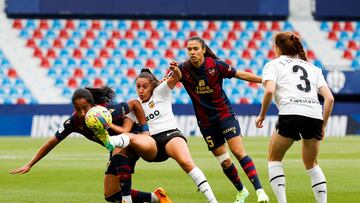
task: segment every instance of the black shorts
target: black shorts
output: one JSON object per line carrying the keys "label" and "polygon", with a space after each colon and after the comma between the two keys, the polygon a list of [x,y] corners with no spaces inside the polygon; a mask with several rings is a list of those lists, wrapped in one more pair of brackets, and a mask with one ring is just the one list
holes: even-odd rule
{"label": "black shorts", "polygon": [[226,141],[225,141],[237,136],[241,136],[241,129],[238,121],[236,116],[231,116],[220,121],[214,125],[205,127],[199,126],[201,132],[208,146],[208,149],[211,151],[215,149],[224,144],[225,144]]}
{"label": "black shorts", "polygon": [[186,138],[183,135],[178,129],[173,129],[175,130],[170,130],[153,135],[152,134],[152,138],[156,141],[157,149],[157,154],[154,160],[151,160],[151,162],[161,162],[167,160],[169,157],[170,156],[166,153],[165,146],[172,138],[176,137],[180,137],[182,138],[187,142]]}
{"label": "black shorts", "polygon": [[277,133],[284,137],[291,138],[295,140],[316,138],[316,139],[321,140],[322,138],[322,132],[323,120],[308,117],[299,115],[279,115],[278,122],[277,120],[276,127]]}

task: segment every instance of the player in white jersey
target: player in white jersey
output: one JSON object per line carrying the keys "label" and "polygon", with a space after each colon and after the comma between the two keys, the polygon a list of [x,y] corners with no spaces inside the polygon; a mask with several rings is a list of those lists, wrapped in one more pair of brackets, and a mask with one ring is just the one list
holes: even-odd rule
{"label": "player in white jersey", "polygon": [[[277,58],[267,63],[264,68],[263,73],[263,83],[265,90],[260,114],[256,119],[256,126],[261,128],[269,106],[273,97],[279,110],[279,118],[274,132],[271,138],[269,146],[268,165],[270,183],[279,203],[286,203],[285,182],[285,177],[283,167],[281,162],[287,150],[290,148],[294,141],[302,139],[302,156],[304,165],[311,179],[312,187],[316,201],[323,203],[327,202],[327,190],[325,177],[321,169],[317,163],[317,156],[319,152],[319,146],[324,134],[324,129],[333,108],[334,99],[319,68],[307,62],[306,56],[301,43],[299,37],[290,32],[283,32],[275,35],[275,40],[274,47]],[[324,99],[324,103],[323,110],[318,98],[319,93]]]}
{"label": "player in white jersey", "polygon": [[149,128],[150,136],[142,134],[137,135],[129,133],[122,134],[118,136],[111,137],[111,141],[114,146],[124,148],[128,144],[130,148],[146,161],[153,162],[161,162],[166,160],[170,157],[174,159],[180,166],[190,177],[194,182],[198,188],[205,196],[210,203],[218,203],[207,180],[203,173],[195,164],[192,158],[185,138],[180,131],[174,115],[172,111],[171,92],[181,77],[181,73],[176,62],[171,62],[170,67],[173,73],[168,79],[160,83],[150,71],[149,69],[143,69],[136,80],[136,90],[143,108]]}

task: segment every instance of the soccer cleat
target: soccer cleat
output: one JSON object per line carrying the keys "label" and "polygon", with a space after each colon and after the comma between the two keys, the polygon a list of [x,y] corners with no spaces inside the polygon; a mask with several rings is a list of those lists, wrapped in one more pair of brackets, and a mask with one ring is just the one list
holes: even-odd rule
{"label": "soccer cleat", "polygon": [[246,199],[249,195],[249,192],[248,191],[244,186],[243,189],[237,193],[236,198],[234,202],[235,203],[244,203]]}
{"label": "soccer cleat", "polygon": [[173,202],[167,195],[164,189],[160,187],[156,189],[155,189],[154,193],[158,198],[160,203],[173,203]]}
{"label": "soccer cleat", "polygon": [[258,201],[256,202],[261,203],[267,203],[269,202],[269,198],[263,189],[259,189],[257,190],[256,191],[256,195],[257,193]]}
{"label": "soccer cleat", "polygon": [[105,129],[103,130],[94,132],[95,136],[101,141],[108,150],[109,152],[113,151],[115,147],[111,144],[110,139],[110,137],[108,131]]}

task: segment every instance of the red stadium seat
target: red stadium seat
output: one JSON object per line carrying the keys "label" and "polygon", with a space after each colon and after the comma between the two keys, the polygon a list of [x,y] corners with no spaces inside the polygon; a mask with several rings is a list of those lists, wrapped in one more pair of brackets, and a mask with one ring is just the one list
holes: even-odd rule
{"label": "red stadium seat", "polygon": [[250,40],[248,43],[248,48],[251,49],[258,49],[258,47],[255,40]]}
{"label": "red stadium seat", "polygon": [[340,31],[341,29],[340,23],[336,21],[337,22],[333,22],[332,29],[332,31]]}
{"label": "red stadium seat", "polygon": [[155,47],[155,46],[152,40],[151,39],[147,39],[145,43],[145,48],[154,49]]}
{"label": "red stadium seat", "polygon": [[69,78],[67,85],[69,87],[73,88],[77,88],[78,87],[77,80],[74,78]]}
{"label": "red stadium seat", "polygon": [[48,59],[46,58],[42,58],[41,61],[40,66],[44,68],[49,68],[50,67],[50,63]]}
{"label": "red stadium seat", "polygon": [[74,49],[73,53],[73,57],[79,59],[83,58],[83,53],[82,55],[81,49]]}
{"label": "red stadium seat", "polygon": [[351,40],[349,41],[348,42],[348,48],[351,49],[358,50],[359,48],[356,42],[357,41]]}
{"label": "red stadium seat", "polygon": [[88,41],[86,38],[84,38],[80,41],[80,45],[78,45],[82,48],[90,48]]}
{"label": "red stadium seat", "polygon": [[179,30],[178,25],[176,21],[171,21],[169,25],[169,30],[179,31],[177,30]]}
{"label": "red stadium seat", "polygon": [[49,58],[56,58],[57,56],[57,55],[54,49],[52,48],[48,49],[47,52],[46,57]]}
{"label": "red stadium seat", "polygon": [[61,39],[55,39],[53,43],[53,47],[56,48],[63,48],[63,45]]}
{"label": "red stadium seat", "polygon": [[39,28],[41,29],[45,29],[45,30],[49,29],[49,26],[47,20],[43,19],[41,21],[40,19]]}
{"label": "red stadium seat", "polygon": [[15,19],[13,22],[12,27],[16,29],[22,29],[23,27],[22,23],[20,19]]}
{"label": "red stadium seat", "polygon": [[150,20],[146,20],[144,23],[143,29],[146,30],[152,30],[153,28],[152,24]]}
{"label": "red stadium seat", "polygon": [[197,32],[195,31],[190,31],[189,34],[189,38],[197,36],[199,36]]}
{"label": "red stadium seat", "polygon": [[103,66],[103,64],[101,58],[96,58],[93,63],[93,66],[96,68],[102,68]]}
{"label": "red stadium seat", "polygon": [[182,48],[178,40],[174,39],[171,41],[171,43],[170,47],[175,49],[179,49]]}
{"label": "red stadium seat", "polygon": [[9,68],[8,71],[7,76],[8,74],[8,77],[12,78],[16,78],[17,77],[17,73],[15,69],[11,68]]}
{"label": "red stadium seat", "polygon": [[131,68],[130,67],[127,71],[127,77],[130,77],[135,78],[137,75],[135,69]]}
{"label": "red stadium seat", "polygon": [[222,45],[222,48],[227,49],[232,49],[233,48],[230,40],[225,40]]}
{"label": "red stadium seat", "polygon": [[209,23],[207,29],[207,30],[212,31],[217,31],[217,27],[214,21],[209,21]]}
{"label": "red stadium seat", "polygon": [[42,33],[40,29],[35,29],[37,30],[34,30],[33,34],[33,38],[42,39],[43,37]]}
{"label": "red stadium seat", "polygon": [[275,57],[275,53],[274,50],[270,49],[268,52],[267,57],[269,59],[275,59],[276,55]]}
{"label": "red stadium seat", "polygon": [[335,31],[330,31],[328,35],[328,39],[331,40],[337,41],[338,39],[337,35]]}
{"label": "red stadium seat", "polygon": [[253,40],[262,40],[263,39],[261,31],[255,31],[253,34]]}
{"label": "red stadium seat", "polygon": [[347,21],[346,23],[345,21],[344,30],[345,31],[353,32],[354,30],[353,25],[352,27],[352,22]]}
{"label": "red stadium seat", "polygon": [[250,103],[248,98],[241,97],[239,103],[242,104],[249,104]]}
{"label": "red stadium seat", "polygon": [[27,103],[25,98],[21,97],[19,98],[17,98],[16,103],[17,104],[22,105]]}
{"label": "red stadium seat", "polygon": [[246,72],[253,73],[253,70],[250,68],[245,68],[244,71]]}
{"label": "red stadium seat", "polygon": [[155,68],[156,66],[156,65],[154,61],[155,60],[149,59],[147,59],[146,63],[146,67],[151,68]]}
{"label": "red stadium seat", "polygon": [[242,27],[240,22],[239,21],[235,21],[232,28],[233,31],[242,31]]}
{"label": "red stadium seat", "polygon": [[95,39],[95,35],[93,31],[94,30],[87,30],[85,36],[87,38],[91,39]]}
{"label": "red stadium seat", "polygon": [[259,88],[258,83],[253,82],[249,82],[248,85],[249,87],[254,88],[258,88],[258,86]]}
{"label": "red stadium seat", "polygon": [[281,30],[280,25],[278,21],[273,21],[271,27],[271,31],[280,31]]}
{"label": "red stadium seat", "polygon": [[232,60],[229,59],[225,59],[225,63],[231,66],[233,66]]}
{"label": "red stadium seat", "polygon": [[84,76],[83,70],[81,68],[77,68],[74,70],[73,77],[78,78],[83,78]]}
{"label": "red stadium seat", "polygon": [[69,35],[66,29],[62,29],[60,32],[59,37],[61,38],[68,39],[69,37]]}
{"label": "red stadium seat", "polygon": [[153,30],[152,29],[150,38],[153,39],[160,39],[160,36],[157,30]]}
{"label": "red stadium seat", "polygon": [[102,79],[100,78],[95,78],[94,81],[94,85],[92,85],[96,88],[99,88],[104,86],[104,83]]}
{"label": "red stadium seat", "polygon": [[43,57],[42,50],[41,49],[36,47],[34,50],[33,55],[34,57],[38,58],[42,58]]}
{"label": "red stadium seat", "polygon": [[137,20],[133,20],[131,21],[130,30],[140,30],[140,26]]}
{"label": "red stadium seat", "polygon": [[206,30],[204,30],[202,34],[202,38],[205,40],[211,40],[212,38],[210,31]]}
{"label": "red stadium seat", "polygon": [[101,30],[101,26],[100,21],[96,20],[93,20],[92,22],[91,29],[96,30]]}
{"label": "red stadium seat", "polygon": [[132,31],[131,30],[127,30],[125,33],[125,38],[128,39],[134,39],[134,35]]}
{"label": "red stadium seat", "polygon": [[136,57],[136,55],[134,51],[135,50],[129,49],[126,51],[125,57],[127,58],[131,58],[132,59]]}
{"label": "red stadium seat", "polygon": [[31,47],[32,48],[36,47],[36,43],[34,39],[28,39],[26,45],[27,47]]}
{"label": "red stadium seat", "polygon": [[121,35],[119,31],[117,30],[113,30],[112,33],[111,38],[118,39],[122,38],[121,37]]}
{"label": "red stadium seat", "polygon": [[67,29],[71,29],[74,30],[75,28],[75,26],[73,20],[66,20],[65,28]]}
{"label": "red stadium seat", "polygon": [[169,49],[165,51],[165,57],[171,59],[173,59],[175,56],[172,50],[170,49]]}
{"label": "red stadium seat", "polygon": [[306,54],[307,58],[312,60],[316,58],[315,54],[312,50],[308,50],[306,51],[307,53]]}
{"label": "red stadium seat", "polygon": [[111,39],[109,39],[106,41],[106,45],[104,45],[108,48],[111,48],[112,49],[116,48],[115,42]]}
{"label": "red stadium seat", "polygon": [[242,58],[248,59],[252,59],[252,56],[249,50],[244,50],[242,53]]}
{"label": "red stadium seat", "polygon": [[267,29],[267,27],[266,22],[262,21],[260,21],[258,26],[258,30],[261,31],[266,31]]}
{"label": "red stadium seat", "polygon": [[110,56],[110,55],[107,49],[105,48],[104,48],[100,50],[99,56],[102,58],[109,58]]}
{"label": "red stadium seat", "polygon": [[352,61],[353,57],[352,52],[349,50],[345,50],[343,54],[343,58],[347,59],[351,59]]}
{"label": "red stadium seat", "polygon": [[230,40],[237,40],[237,37],[235,31],[230,31],[228,34],[227,39]]}

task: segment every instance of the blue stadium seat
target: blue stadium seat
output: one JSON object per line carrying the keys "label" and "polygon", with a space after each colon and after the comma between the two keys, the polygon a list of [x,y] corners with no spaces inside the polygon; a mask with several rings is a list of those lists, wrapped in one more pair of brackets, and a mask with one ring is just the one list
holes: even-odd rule
{"label": "blue stadium seat", "polygon": [[281,30],[288,31],[293,31],[294,30],[292,24],[290,22],[286,21],[285,20],[283,27],[283,29]]}
{"label": "blue stadium seat", "polygon": [[134,39],[132,43],[131,47],[135,49],[138,49],[143,47],[140,41],[141,40]]}
{"label": "blue stadium seat", "polygon": [[93,49],[88,49],[86,53],[86,58],[92,58],[93,59],[97,57],[96,51]]}
{"label": "blue stadium seat", "polygon": [[128,27],[125,21],[124,20],[120,20],[118,23],[117,29],[118,28],[120,30],[127,30],[128,28]]}
{"label": "blue stadium seat", "polygon": [[117,66],[117,64],[115,60],[113,59],[109,59],[106,64],[106,67],[109,68],[113,68]]}
{"label": "blue stadium seat", "polygon": [[20,31],[19,36],[24,39],[29,39],[31,36],[29,33],[28,29],[24,29]]}
{"label": "blue stadium seat", "polygon": [[36,27],[35,20],[29,19],[28,19],[25,25],[25,28],[28,29],[36,29],[37,25]]}
{"label": "blue stadium seat", "polygon": [[103,30],[101,30],[98,35],[98,39],[103,39],[104,40],[109,38],[109,37],[107,32]]}
{"label": "blue stadium seat", "polygon": [[156,30],[161,31],[163,31],[167,29],[164,21],[162,20],[158,20],[156,26]]}
{"label": "blue stadium seat", "polygon": [[191,30],[191,25],[189,21],[187,20],[183,20],[183,23],[181,29],[183,31],[187,31]]}
{"label": "blue stadium seat", "polygon": [[124,39],[120,39],[122,40],[119,40],[118,45],[119,48],[126,48],[124,49],[129,48],[128,41]]}
{"label": "blue stadium seat", "polygon": [[45,49],[47,49],[51,47],[51,46],[48,40],[46,39],[42,39],[40,42],[39,47]]}
{"label": "blue stadium seat", "polygon": [[225,31],[228,32],[230,30],[230,26],[228,22],[226,21],[222,21],[220,25],[220,26],[219,30],[221,31]]}
{"label": "blue stadium seat", "polygon": [[93,41],[92,47],[96,49],[100,49],[103,48],[103,43],[100,41],[102,40],[96,39]]}
{"label": "blue stadium seat", "polygon": [[323,20],[320,24],[320,29],[325,32],[329,32],[330,30],[330,26],[329,28],[328,22],[324,21]]}
{"label": "blue stadium seat", "polygon": [[80,67],[84,69],[90,68],[91,66],[90,62],[86,59],[81,59],[80,62]]}
{"label": "blue stadium seat", "polygon": [[78,26],[78,30],[88,30],[89,28],[88,22],[85,20],[80,20]]}
{"label": "blue stadium seat", "polygon": [[104,29],[109,31],[114,29],[114,25],[112,21],[110,20],[106,20],[105,22]]}
{"label": "blue stadium seat", "polygon": [[253,21],[246,21],[246,23],[245,30],[250,31],[255,31],[256,29],[255,25],[254,25]]}
{"label": "blue stadium seat", "polygon": [[45,38],[48,39],[56,39],[57,37],[57,35],[54,30],[50,29],[46,32]]}
{"label": "blue stadium seat", "polygon": [[65,47],[68,48],[72,48],[73,49],[77,47],[75,40],[71,39],[67,39],[69,40],[67,41]]}
{"label": "blue stadium seat", "polygon": [[198,31],[204,31],[204,29],[205,29],[202,21],[198,20],[195,22],[195,30]]}
{"label": "blue stadium seat", "polygon": [[51,28],[57,30],[59,30],[63,28],[62,24],[61,24],[60,20],[55,19],[55,21],[54,19],[51,27]]}
{"label": "blue stadium seat", "polygon": [[81,80],[80,87],[86,87],[91,85],[91,83],[89,79],[88,78],[84,78]]}

